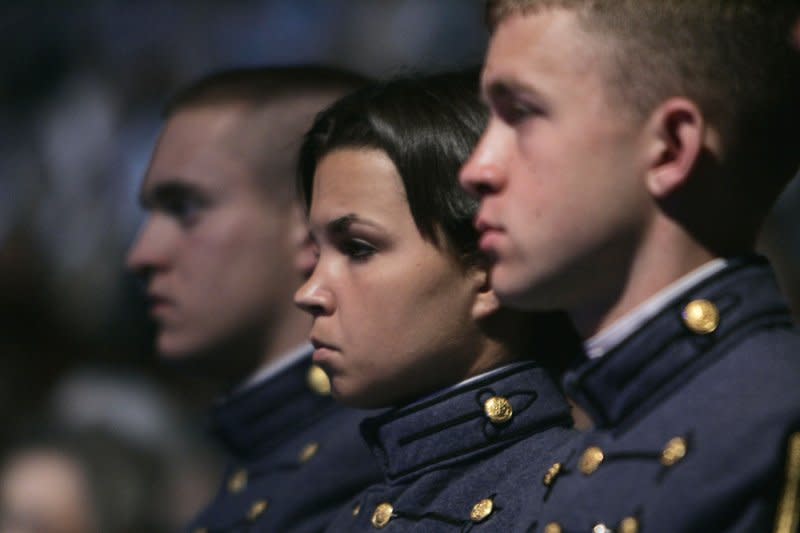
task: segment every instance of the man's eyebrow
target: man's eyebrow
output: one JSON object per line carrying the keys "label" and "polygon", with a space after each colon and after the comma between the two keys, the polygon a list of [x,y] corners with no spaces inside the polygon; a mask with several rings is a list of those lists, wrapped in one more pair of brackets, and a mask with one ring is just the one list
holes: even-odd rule
{"label": "man's eyebrow", "polygon": [[540,93],[533,87],[529,85],[520,83],[519,81],[507,79],[497,79],[482,87],[482,97],[490,103],[495,100],[500,99],[507,99],[518,94],[526,94],[535,97],[541,97]]}
{"label": "man's eyebrow", "polygon": [[142,189],[139,196],[139,202],[143,209],[151,209],[163,205],[180,198],[195,197],[200,196],[200,192],[197,187],[178,178],[173,178],[167,180],[161,181],[152,187]]}

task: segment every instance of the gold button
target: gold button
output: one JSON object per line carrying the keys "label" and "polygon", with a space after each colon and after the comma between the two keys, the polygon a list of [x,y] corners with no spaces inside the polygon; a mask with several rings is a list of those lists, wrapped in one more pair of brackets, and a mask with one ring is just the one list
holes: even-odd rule
{"label": "gold button", "polygon": [[675,437],[666,444],[661,455],[661,463],[665,466],[672,466],[682,460],[686,455],[688,446],[686,440],[680,437]]}
{"label": "gold button", "polygon": [[623,519],[619,527],[619,533],[638,533],[639,529],[639,524],[637,519],[633,517],[628,517]]}
{"label": "gold button", "polygon": [[357,517],[360,514],[361,506],[360,504],[356,504],[353,508],[352,511],[352,515],[353,517]]}
{"label": "gold button", "polygon": [[604,452],[598,447],[593,446],[586,449],[580,461],[579,466],[580,471],[585,475],[590,475],[596,471],[604,459]]}
{"label": "gold button", "polygon": [[604,524],[600,523],[600,524],[595,525],[592,530],[592,533],[613,533],[611,529],[610,529]]}
{"label": "gold button", "polygon": [[684,322],[689,329],[695,333],[703,335],[712,333],[716,330],[719,324],[719,313],[717,308],[712,302],[703,299],[699,299],[693,301],[686,305],[682,314]]}
{"label": "gold button", "polygon": [[253,503],[248,513],[247,518],[251,521],[255,520],[267,510],[268,506],[268,502],[265,500],[259,500]]}
{"label": "gold button", "polygon": [[248,472],[244,469],[239,469],[229,478],[227,487],[230,493],[238,493],[242,491],[247,486],[248,476]]}
{"label": "gold button", "polygon": [[560,473],[562,469],[562,463],[554,463],[548,470],[546,474],[544,475],[543,482],[545,486],[551,486],[555,479]]}
{"label": "gold button", "polygon": [[470,518],[472,522],[477,523],[481,522],[487,518],[493,511],[493,499],[483,499],[474,505],[472,509],[470,514]]}
{"label": "gold button", "polygon": [[561,527],[558,523],[552,522],[546,525],[544,529],[544,533],[562,533],[562,529]]}
{"label": "gold button", "polygon": [[505,398],[500,396],[496,396],[488,399],[484,404],[484,409],[485,413],[492,423],[499,424],[509,421],[513,416],[513,409],[511,403]]}
{"label": "gold button", "polygon": [[331,391],[331,386],[329,378],[323,369],[317,365],[311,365],[307,374],[307,384],[314,392],[322,396],[330,395]]}
{"label": "gold button", "polygon": [[371,522],[374,527],[378,529],[384,528],[390,521],[393,515],[393,506],[388,503],[381,503],[376,508],[372,516]]}
{"label": "gold button", "polygon": [[316,442],[310,442],[303,447],[298,456],[298,461],[301,463],[306,463],[315,456],[319,449],[319,444]]}

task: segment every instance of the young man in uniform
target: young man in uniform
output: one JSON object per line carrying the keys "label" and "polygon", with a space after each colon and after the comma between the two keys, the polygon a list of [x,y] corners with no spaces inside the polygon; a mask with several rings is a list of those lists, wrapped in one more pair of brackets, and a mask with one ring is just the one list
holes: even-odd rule
{"label": "young man in uniform", "polygon": [[751,252],[762,221],[800,162],[800,55],[792,45],[792,24],[799,18],[797,1],[717,0],[489,0],[488,13],[493,33],[483,73],[482,88],[493,114],[481,142],[462,172],[461,183],[482,200],[475,223],[481,234],[481,249],[493,258],[492,283],[504,303],[532,310],[567,309],[585,340],[586,359],[576,362],[564,380],[567,393],[590,414],[594,427],[559,457],[542,482],[549,488],[542,517],[531,529],[550,533],[580,531],[771,531],[796,531],[800,466],[800,339],[766,261]]}
{"label": "young man in uniform", "polygon": [[157,350],[163,358],[221,380],[226,391],[212,409],[213,430],[232,459],[217,496],[192,524],[191,531],[320,531],[331,512],[379,475],[358,433],[359,412],[336,406],[329,397],[329,384],[323,372],[311,364],[311,346],[306,344],[309,322],[293,304],[292,295],[313,262],[302,211],[294,199],[294,171],[299,145],[316,112],[362,83],[360,77],[331,69],[306,67],[240,69],[213,74],[181,90],[167,106],[165,123],[142,187],[141,202],[150,215],[128,255],[128,266],[143,278],[157,329]]}

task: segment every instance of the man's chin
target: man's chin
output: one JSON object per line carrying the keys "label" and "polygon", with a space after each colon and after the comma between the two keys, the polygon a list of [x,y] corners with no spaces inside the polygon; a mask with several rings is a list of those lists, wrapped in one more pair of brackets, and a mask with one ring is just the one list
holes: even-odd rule
{"label": "man's chin", "polygon": [[537,279],[533,276],[505,269],[501,265],[492,269],[491,277],[493,289],[502,305],[509,308],[525,311],[532,311],[549,312],[559,308],[548,296],[544,281]]}
{"label": "man's chin", "polygon": [[491,274],[491,283],[494,291],[502,305],[510,308],[522,310],[536,310],[535,302],[529,293],[529,285],[524,278],[512,270],[502,263],[497,263],[492,267]]}
{"label": "man's chin", "polygon": [[156,350],[160,360],[163,365],[180,373],[190,376],[224,382],[224,386],[233,385],[245,379],[248,375],[257,365],[258,361],[244,356],[243,352],[223,343],[194,343],[184,342],[166,337],[159,337],[156,344]]}

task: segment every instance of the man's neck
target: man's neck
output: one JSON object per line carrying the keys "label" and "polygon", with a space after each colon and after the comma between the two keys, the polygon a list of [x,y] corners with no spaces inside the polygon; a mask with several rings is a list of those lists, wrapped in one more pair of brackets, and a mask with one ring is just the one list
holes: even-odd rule
{"label": "man's neck", "polygon": [[283,311],[279,316],[281,318],[273,325],[271,333],[265,340],[262,351],[262,355],[257,366],[243,382],[247,382],[253,376],[260,373],[265,369],[279,363],[281,359],[294,353],[301,346],[307,343],[310,326],[308,316],[293,306]]}
{"label": "man's neck", "polygon": [[603,331],[663,289],[704,264],[716,258],[716,255],[692,239],[680,228],[673,223],[668,223],[666,228],[652,232],[649,244],[641,247],[630,263],[624,278],[618,285],[619,289],[584,303],[570,310],[570,314],[582,338],[587,339]]}

